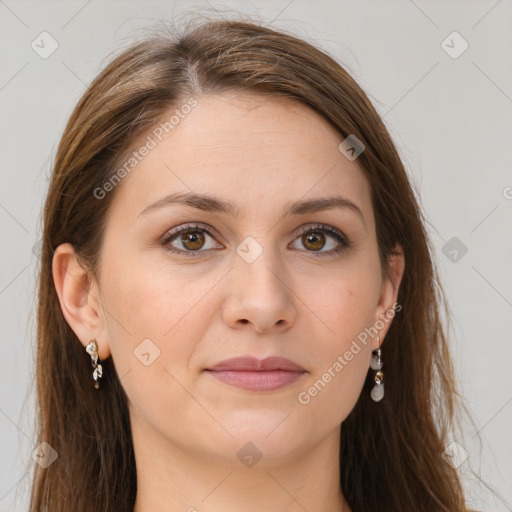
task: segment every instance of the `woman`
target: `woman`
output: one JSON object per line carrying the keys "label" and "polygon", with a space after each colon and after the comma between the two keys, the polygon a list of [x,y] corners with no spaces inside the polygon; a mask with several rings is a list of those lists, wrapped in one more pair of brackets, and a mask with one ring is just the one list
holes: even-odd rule
{"label": "woman", "polygon": [[159,35],[139,42],[115,58],[94,81],[76,106],[60,142],[45,207],[39,295],[37,380],[39,405],[39,440],[46,443],[46,464],[36,465],[30,511],[72,511],[285,510],[332,511],[466,511],[456,465],[447,463],[446,450],[457,407],[451,362],[439,312],[442,301],[421,212],[403,166],[385,126],[361,88],[333,58],[296,37],[248,22],[223,20],[191,26],[180,36]]}

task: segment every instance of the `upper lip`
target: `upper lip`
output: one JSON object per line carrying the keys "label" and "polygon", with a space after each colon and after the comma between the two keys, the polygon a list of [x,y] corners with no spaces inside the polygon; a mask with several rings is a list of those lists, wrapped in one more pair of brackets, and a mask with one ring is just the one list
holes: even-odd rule
{"label": "upper lip", "polygon": [[262,371],[283,370],[299,372],[306,371],[300,365],[291,360],[284,357],[274,356],[263,359],[260,359],[250,356],[244,357],[236,357],[225,360],[218,363],[213,366],[206,368],[206,370],[217,371]]}

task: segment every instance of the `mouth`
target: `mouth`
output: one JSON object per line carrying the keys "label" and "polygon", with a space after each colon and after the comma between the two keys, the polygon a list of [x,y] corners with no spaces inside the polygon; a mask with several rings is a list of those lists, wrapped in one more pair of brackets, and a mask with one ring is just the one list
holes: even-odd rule
{"label": "mouth", "polygon": [[252,357],[239,357],[226,360],[204,370],[207,373],[226,384],[243,389],[253,391],[271,391],[283,388],[291,385],[308,373],[306,370],[296,363],[288,359],[281,357],[270,357],[262,360]]}

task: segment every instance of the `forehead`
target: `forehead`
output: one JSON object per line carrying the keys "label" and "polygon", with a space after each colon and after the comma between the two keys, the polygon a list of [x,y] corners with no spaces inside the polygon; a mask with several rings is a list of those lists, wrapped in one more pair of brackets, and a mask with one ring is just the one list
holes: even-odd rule
{"label": "forehead", "polygon": [[[179,105],[170,110],[131,150],[139,153],[133,166],[125,166],[128,170],[117,191],[114,203],[122,203],[124,215],[136,216],[143,208],[163,195],[175,192],[207,193],[237,204],[241,215],[253,215],[262,202],[278,205],[303,198],[311,199],[335,192],[342,193],[360,206],[363,211],[371,212],[369,182],[355,161],[350,161],[337,149],[343,138],[327,121],[304,104],[289,98],[247,93],[243,94],[225,93],[196,97],[196,107],[181,110]],[[143,151],[142,145],[151,149]]]}

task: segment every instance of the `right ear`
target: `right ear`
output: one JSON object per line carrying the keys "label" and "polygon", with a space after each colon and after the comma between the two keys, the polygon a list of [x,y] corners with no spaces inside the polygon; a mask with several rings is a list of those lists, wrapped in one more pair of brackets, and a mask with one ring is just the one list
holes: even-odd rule
{"label": "right ear", "polygon": [[104,360],[111,355],[105,319],[101,305],[101,297],[98,284],[91,271],[84,268],[78,260],[72,244],[65,243],[58,246],[54,253],[52,265],[53,277],[62,312],[66,320],[84,347],[95,337],[98,344],[98,352],[100,360]]}

